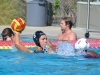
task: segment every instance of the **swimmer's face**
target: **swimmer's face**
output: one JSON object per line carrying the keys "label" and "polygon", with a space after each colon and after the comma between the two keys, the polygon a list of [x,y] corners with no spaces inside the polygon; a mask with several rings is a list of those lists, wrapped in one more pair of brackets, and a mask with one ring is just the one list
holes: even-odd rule
{"label": "swimmer's face", "polygon": [[60,25],[62,33],[64,33],[67,28],[67,26],[64,20],[61,20]]}
{"label": "swimmer's face", "polygon": [[47,41],[47,36],[46,35],[42,35],[39,39],[40,44],[42,48],[46,45]]}
{"label": "swimmer's face", "polygon": [[12,34],[10,37],[7,35],[4,37],[3,38],[4,41],[10,41],[14,39],[14,35]]}

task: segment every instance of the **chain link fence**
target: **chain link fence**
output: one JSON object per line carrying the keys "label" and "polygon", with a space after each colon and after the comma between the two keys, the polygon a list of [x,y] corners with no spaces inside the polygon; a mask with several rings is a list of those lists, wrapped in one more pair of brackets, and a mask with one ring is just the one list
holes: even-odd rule
{"label": "chain link fence", "polygon": [[[77,2],[80,1],[86,2],[89,0],[55,0],[54,2],[56,5],[54,9],[53,7],[53,20],[52,24],[55,25],[59,25],[61,18],[65,17],[69,16],[67,17],[72,17],[73,21],[73,25],[76,26],[77,16]],[[97,0],[90,0],[92,2]],[[58,6],[57,4],[58,2]]]}
{"label": "chain link fence", "polygon": [[[27,16],[26,18],[26,14],[27,8],[26,10],[27,5],[26,0],[0,0],[0,11],[1,9],[0,16],[0,25],[6,25],[10,24],[13,18],[17,17],[21,17],[25,19],[26,21]],[[50,1],[52,6],[50,6],[50,9],[52,7],[52,12],[51,10],[52,16],[51,14],[52,20],[52,25],[59,25],[61,18],[67,16],[72,17],[74,25],[76,25],[77,17],[76,12],[77,14],[77,3],[78,1],[82,1],[87,2],[87,0],[47,0]],[[89,0],[92,1],[97,1],[95,0]]]}

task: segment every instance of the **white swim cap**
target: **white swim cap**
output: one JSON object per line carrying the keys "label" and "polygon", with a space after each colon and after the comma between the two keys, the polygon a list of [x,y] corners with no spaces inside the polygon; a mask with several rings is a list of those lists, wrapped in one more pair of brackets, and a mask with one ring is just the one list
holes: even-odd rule
{"label": "white swim cap", "polygon": [[78,50],[87,50],[85,49],[89,48],[89,42],[88,44],[87,39],[83,38],[79,39],[75,44],[75,49]]}

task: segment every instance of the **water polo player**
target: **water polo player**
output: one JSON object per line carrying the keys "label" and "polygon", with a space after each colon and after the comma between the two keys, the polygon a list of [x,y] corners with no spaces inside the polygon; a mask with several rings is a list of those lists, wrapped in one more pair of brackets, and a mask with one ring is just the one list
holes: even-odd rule
{"label": "water polo player", "polygon": [[[25,47],[20,43],[20,38],[19,37],[20,37],[20,32],[14,31],[15,34],[15,41],[14,42],[15,42],[15,45],[20,51],[24,51],[24,52],[30,52],[30,53],[44,53],[44,52],[52,52],[52,50],[54,50],[55,47],[53,45],[49,40],[47,40],[47,37],[46,34],[43,32],[42,31],[37,31],[34,33],[34,35],[33,35],[33,39],[37,47],[36,47],[37,49],[35,51],[34,50],[31,50]],[[45,48],[45,45],[47,45],[48,42],[48,45],[50,48],[47,47]],[[47,48],[50,50],[47,50]],[[51,49],[50,49],[51,48]]]}
{"label": "water polo player", "polygon": [[2,37],[1,40],[6,41],[13,41],[14,37],[14,33],[11,28],[4,28],[1,34]]}
{"label": "water polo player", "polygon": [[85,38],[82,38],[78,40],[75,44],[75,48],[76,54],[82,55],[86,58],[100,58],[100,55],[97,53],[93,51],[89,51],[88,48],[89,48],[89,44]]}
{"label": "water polo player", "polygon": [[[46,34],[42,31],[36,31],[33,36],[33,39],[37,47],[36,46],[37,50],[36,48],[35,52],[53,52],[51,51],[55,50],[53,45],[48,39],[47,41],[47,37]],[[47,46],[49,47],[46,47]],[[51,49],[50,50],[50,48],[51,48]]]}

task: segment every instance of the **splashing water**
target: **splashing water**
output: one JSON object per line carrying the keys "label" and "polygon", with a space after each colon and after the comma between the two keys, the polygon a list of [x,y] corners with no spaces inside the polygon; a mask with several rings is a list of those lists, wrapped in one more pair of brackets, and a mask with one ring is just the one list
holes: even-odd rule
{"label": "splashing water", "polygon": [[18,51],[18,50],[15,45],[13,45],[11,51],[11,52],[15,52]]}
{"label": "splashing water", "polygon": [[78,56],[82,55],[86,55],[86,51],[82,49],[78,49],[80,50],[76,50],[76,55]]}
{"label": "splashing water", "polygon": [[43,48],[44,53],[47,53],[49,49],[51,52],[48,54],[53,54],[54,52],[51,47],[50,47],[48,43],[46,43],[46,44]]}
{"label": "splashing water", "polygon": [[67,41],[59,41],[56,47],[56,52],[54,52],[50,46],[49,46],[47,42],[46,44],[43,48],[44,53],[47,53],[49,49],[50,50],[53,51],[48,54],[55,54],[67,56],[75,56],[86,55],[86,52],[84,50],[80,49],[76,50],[78,49],[75,49],[75,46],[71,45],[72,44]]}
{"label": "splashing water", "polygon": [[70,56],[74,56],[75,55],[75,51],[74,46],[69,43],[68,41],[59,41],[57,47],[57,51],[56,49],[57,53],[57,54],[61,55]]}
{"label": "splashing water", "polygon": [[46,44],[43,48],[44,53],[48,52],[49,48],[50,48],[48,44]]}

